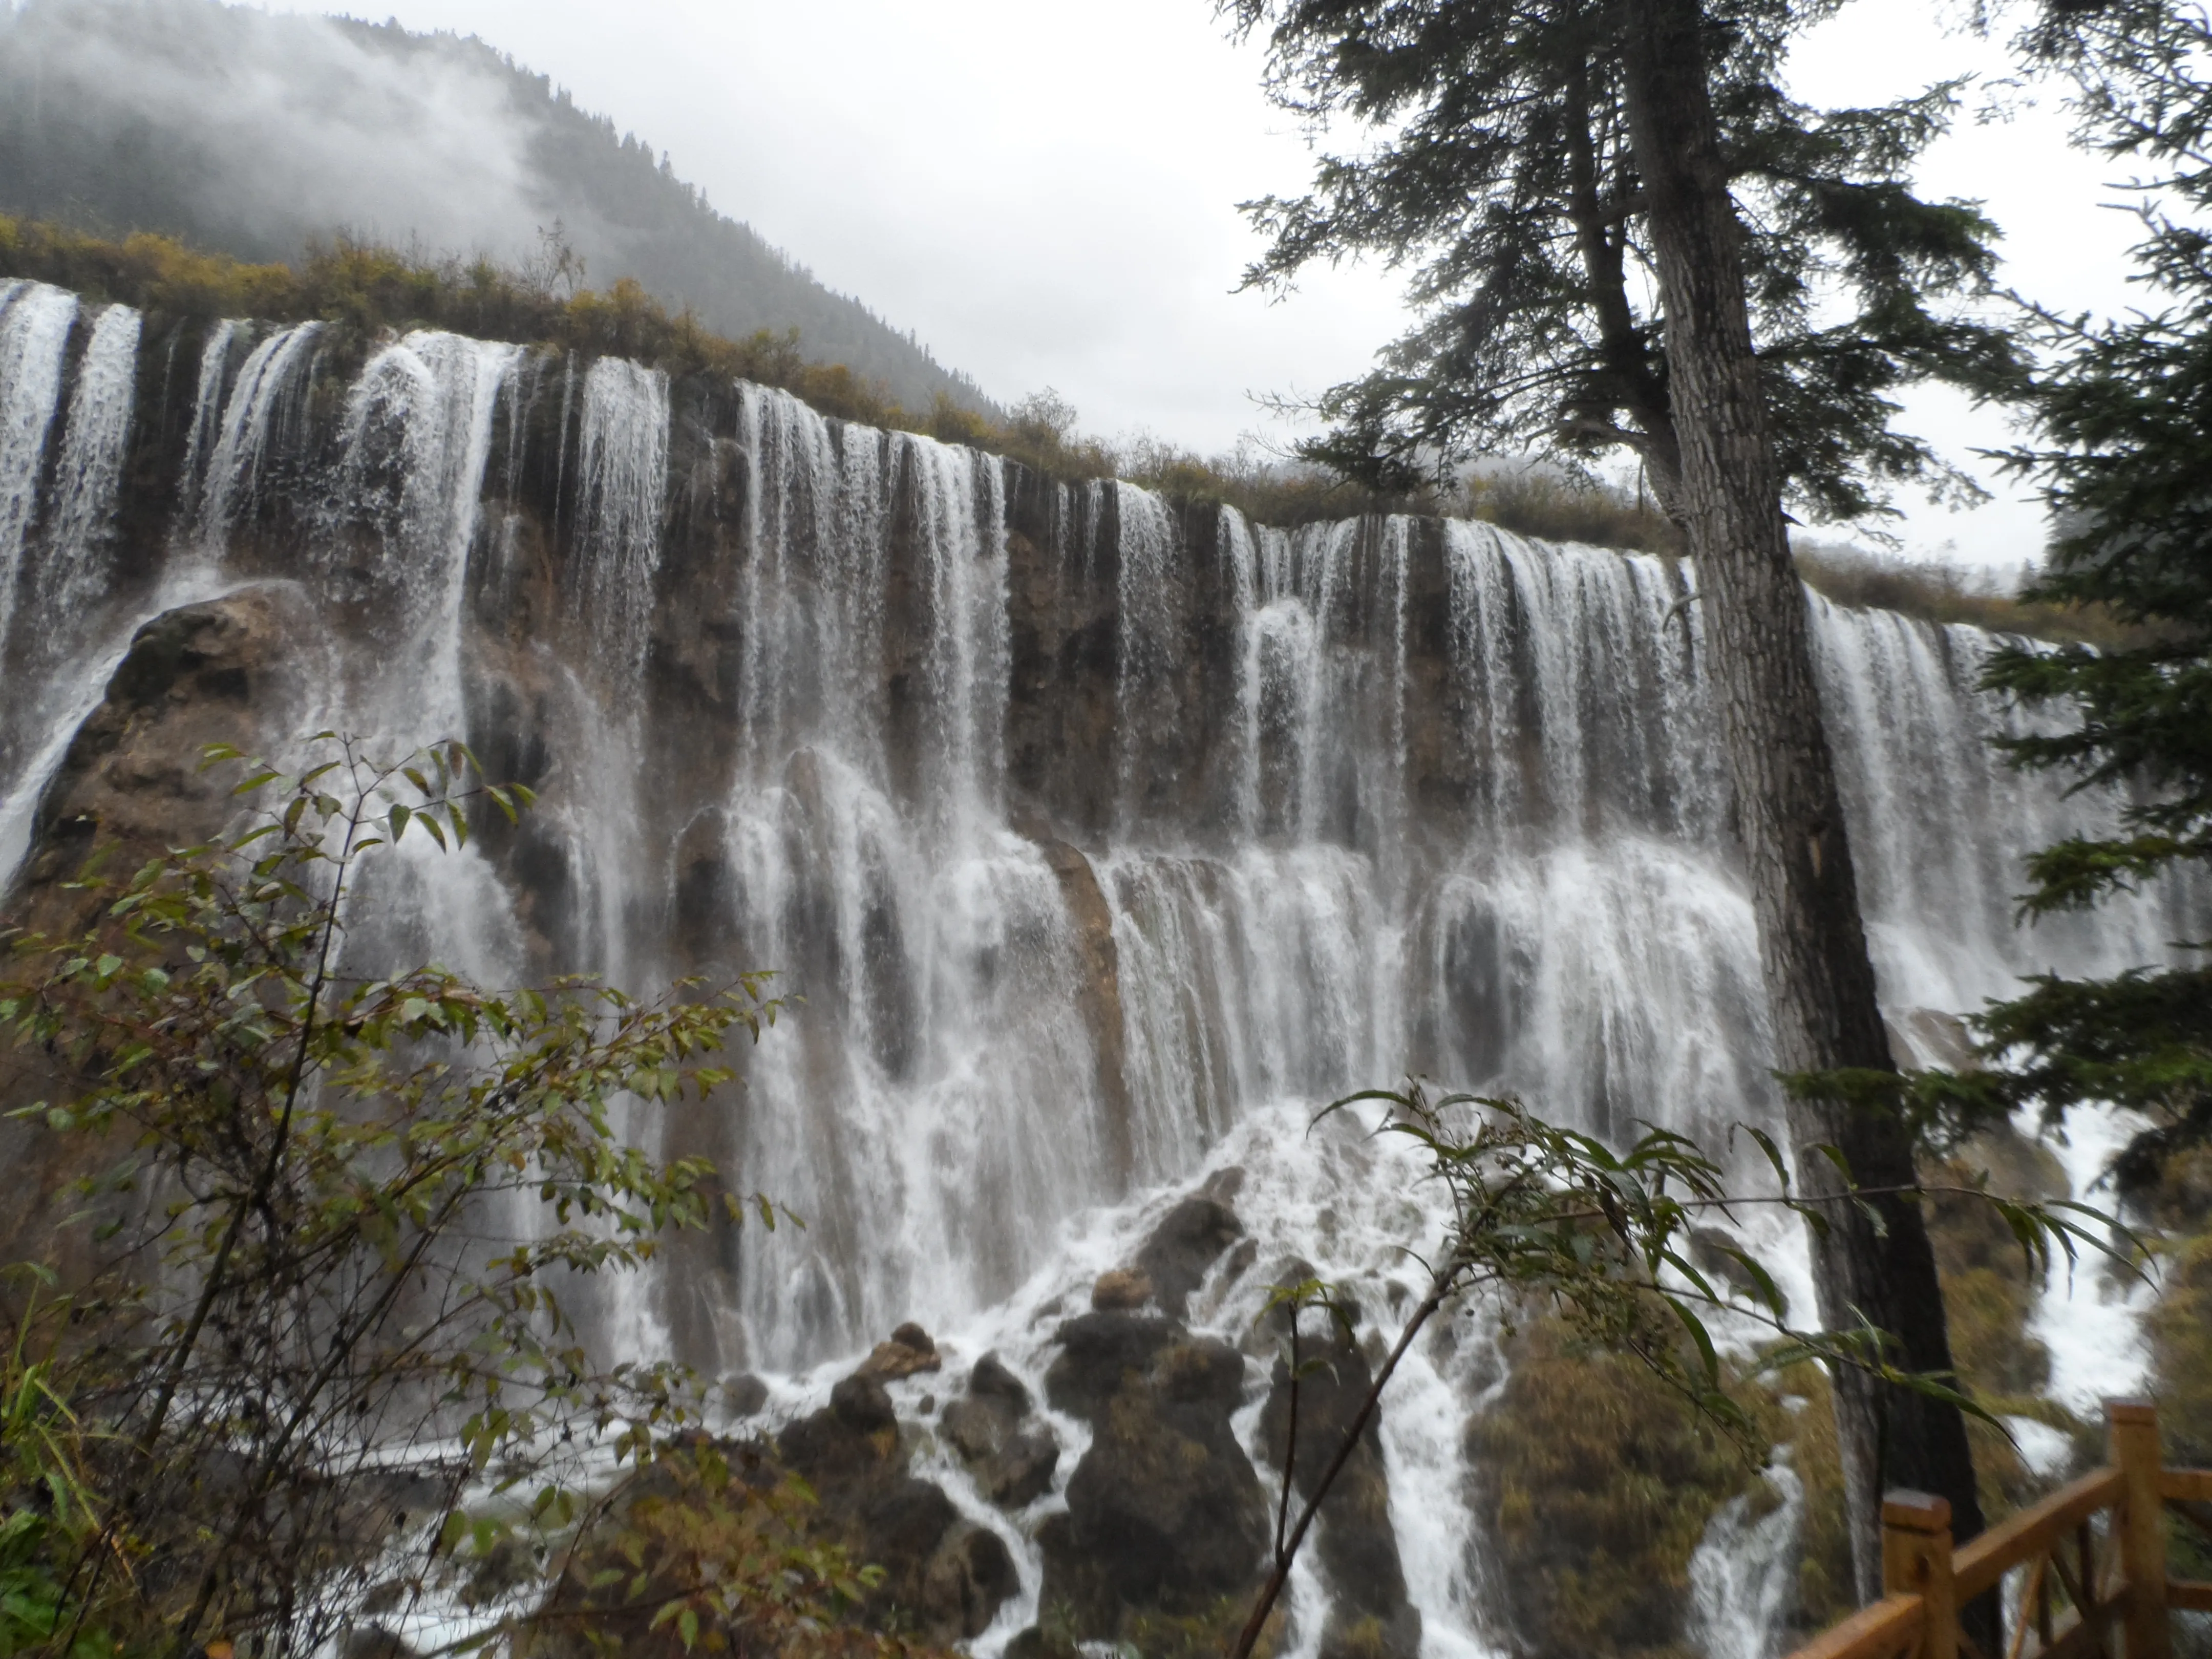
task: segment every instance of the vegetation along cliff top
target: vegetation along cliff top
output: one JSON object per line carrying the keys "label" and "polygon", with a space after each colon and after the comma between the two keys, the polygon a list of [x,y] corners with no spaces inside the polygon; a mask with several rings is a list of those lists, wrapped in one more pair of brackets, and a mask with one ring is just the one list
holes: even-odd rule
{"label": "vegetation along cliff top", "polygon": [[[730,338],[707,327],[689,310],[672,309],[630,277],[600,290],[575,286],[563,246],[550,237],[540,257],[513,269],[489,260],[430,259],[350,238],[313,246],[295,263],[252,263],[149,232],[110,240],[48,222],[0,216],[0,277],[31,278],[152,313],[199,319],[251,316],[274,322],[319,320],[367,333],[422,326],[595,355],[619,355],[670,372],[744,380],[787,391],[827,416],[968,445],[1068,481],[1119,477],[1181,501],[1231,505],[1255,522],[1289,526],[1382,511],[1473,517],[1530,537],[1675,556],[1680,537],[1648,497],[1599,481],[1514,465],[1470,470],[1457,488],[1371,489],[1309,462],[1281,460],[1246,449],[1209,459],[1148,435],[1113,443],[1078,431],[1076,410],[1048,390],[1024,399],[1000,420],[938,394],[927,410],[902,405],[884,383],[843,365],[809,361],[796,329]],[[1945,565],[1897,562],[1844,545],[1801,547],[1798,570],[1810,586],[1838,604],[2062,641],[2115,643],[2125,632],[2100,610],[2030,601],[1972,583]]]}

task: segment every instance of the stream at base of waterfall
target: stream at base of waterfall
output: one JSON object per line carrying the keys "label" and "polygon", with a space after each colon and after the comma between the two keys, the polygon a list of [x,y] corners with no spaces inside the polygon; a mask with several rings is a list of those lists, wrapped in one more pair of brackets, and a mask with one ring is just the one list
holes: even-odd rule
{"label": "stream at base of waterfall", "polygon": [[[1042,1546],[1093,1433],[1050,1382],[1062,1325],[1200,1188],[1228,1193],[1240,1242],[1206,1261],[1182,1320],[1245,1357],[1232,1431],[1255,1449],[1273,1348],[1252,1332],[1269,1287],[1293,1263],[1345,1285],[1386,1337],[1443,1218],[1407,1152],[1312,1114],[1336,1095],[1420,1073],[1446,1086],[1517,1092],[1541,1114],[1614,1138],[1656,1122],[1722,1149],[1739,1121],[1779,1132],[1748,900],[1733,854],[1692,568],[1664,557],[1527,541],[1480,523],[1382,518],[1276,530],[1115,483],[1059,483],[981,453],[824,418],[782,392],[432,332],[361,339],[337,327],[149,319],[33,283],[0,284],[0,890],[31,867],[45,794],[140,628],[161,615],[274,592],[301,623],[270,669],[287,695],[241,713],[240,744],[271,749],[325,726],[403,746],[455,734],[544,799],[518,835],[396,857],[364,896],[349,949],[387,962],[431,956],[495,984],[588,970],[629,986],[769,966],[803,1002],[744,1060],[743,1086],[668,1130],[807,1218],[804,1232],[718,1232],[588,1312],[599,1340],[625,1357],[677,1353],[710,1377],[758,1377],[756,1423],[798,1422],[894,1327],[918,1321],[941,1366],[884,1382],[923,1473],[1006,1549],[1018,1580],[972,1645],[992,1656],[1038,1619]],[[2020,722],[1975,690],[1989,635],[1808,600],[1881,984],[1902,1058],[1948,1059],[1957,1015],[2035,971],[2112,972],[2203,933],[2212,895],[2172,883],[2087,916],[2014,927],[2022,855],[2114,810],[2005,770],[1987,742]],[[1404,1593],[1431,1659],[1501,1651],[1464,1432],[1504,1374],[1492,1320],[1477,1309],[1415,1347],[1385,1402],[1379,1445]],[[1713,1659],[1771,1652],[1785,1615],[1799,1486],[1784,1468],[1768,1510],[1723,1507],[1692,1569],[1692,1626]],[[1060,1448],[1049,1482],[1008,1508],[945,1425],[957,1382],[993,1353]],[[2129,1388],[2143,1365],[2134,1309],[2088,1278],[2048,1286],[2035,1322],[2065,1404]],[[1333,1589],[1310,1563],[1291,1583],[1291,1653],[1318,1655]],[[1812,1302],[1795,1226],[1745,1222],[1795,1303]],[[2063,1152],[2078,1195],[2121,1129],[2089,1122]]]}

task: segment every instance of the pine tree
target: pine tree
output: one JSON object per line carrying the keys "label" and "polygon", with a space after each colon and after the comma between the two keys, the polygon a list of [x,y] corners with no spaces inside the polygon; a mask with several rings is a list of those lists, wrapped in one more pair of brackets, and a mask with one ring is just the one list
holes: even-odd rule
{"label": "pine tree", "polygon": [[[1246,274],[1247,286],[1285,286],[1311,263],[1373,253],[1415,268],[1410,295],[1422,318],[1369,375],[1328,392],[1318,406],[1334,428],[1305,453],[1374,485],[1401,488],[1467,454],[1540,449],[1572,465],[1623,448],[1637,456],[1662,503],[1672,498],[1680,471],[1656,263],[1622,79],[1620,9],[1563,3],[1522,10],[1439,0],[1240,0],[1231,9],[1243,29],[1272,24],[1270,89],[1282,106],[1316,120],[1347,117],[1390,135],[1353,157],[1322,156],[1310,194],[1245,204],[1271,246]],[[1929,376],[1982,393],[2009,385],[2017,366],[2005,331],[1946,307],[1987,290],[1996,231],[1972,203],[1923,201],[1906,180],[1914,157],[1948,125],[1960,88],[1948,82],[1892,106],[1817,112],[1784,95],[1776,77],[1799,7],[1759,0],[1706,15],[1703,36],[1724,178],[1738,208],[1738,248],[1767,402],[1767,423],[1792,509],[1809,520],[1853,520],[1884,511],[1887,486],[1908,480],[1960,498],[1978,491],[1922,441],[1890,427],[1896,390]]]}
{"label": "pine tree", "polygon": [[[1942,308],[1987,283],[1993,228],[1967,204],[1923,202],[1905,182],[1906,166],[1946,118],[1954,87],[1886,108],[1814,112],[1785,97],[1776,74],[1794,29],[1826,9],[1779,0],[1632,0],[1608,5],[1568,0],[1231,0],[1240,28],[1269,28],[1271,88],[1280,103],[1318,118],[1348,117],[1383,134],[1366,154],[1322,159],[1312,194],[1251,204],[1273,243],[1250,280],[1285,282],[1311,260],[1373,251],[1419,264],[1413,291],[1425,318],[1373,374],[1322,400],[1336,428],[1307,452],[1374,483],[1398,483],[1472,448],[1536,446],[1575,460],[1621,447],[1634,453],[1695,561],[1780,1067],[1795,1079],[1790,1119],[1804,1187],[1839,1200],[1812,1241],[1823,1320],[1834,1328],[1869,1322],[1917,1372],[1953,1371],[1933,1258],[1919,1211],[1905,1198],[1877,1200],[1880,1222],[1840,1201],[1841,1178],[1812,1147],[1840,1146],[1863,1187],[1911,1187],[1913,1138],[1902,1115],[1845,1099],[1817,1079],[1893,1074],[1785,530],[1784,500],[1820,519],[1878,513],[1891,482],[1967,489],[1921,441],[1890,429],[1894,389],[1931,374],[1988,392],[2008,382],[2014,360],[2001,333]],[[1836,1396],[1859,1591],[1879,1594],[1878,1496],[1887,1484],[1910,1484],[1948,1497],[1960,1537],[1978,1531],[1981,1516],[1961,1415],[1938,1399],[1843,1375]]]}
{"label": "pine tree", "polygon": [[[2040,441],[2012,459],[2040,480],[2062,532],[2031,597],[2102,607],[2136,632],[2123,648],[2005,649],[1991,659],[1988,684],[2029,704],[2075,714],[2075,724],[2007,744],[2016,765],[2135,792],[2115,834],[2074,836],[2041,851],[2031,860],[2030,914],[2079,908],[2158,878],[2203,884],[2212,860],[2212,228],[2211,22],[2197,7],[2128,0],[2098,9],[2052,6],[2021,39],[2027,58],[2072,81],[2082,143],[2135,166],[2145,236],[2135,252],[2138,278],[2157,305],[2111,322],[2037,312],[2049,365],[2034,380],[2031,403]],[[2202,941],[2176,966],[2144,965],[2107,980],[2038,977],[2028,994],[1993,1006],[1979,1020],[1993,1071],[1928,1080],[1932,1091],[1989,1112],[2033,1102],[2054,1115],[2082,1101],[2111,1101],[2142,1110],[2153,1125],[2124,1152],[2117,1171],[2124,1187],[2150,1183],[2171,1153],[2212,1138],[2212,966]]]}

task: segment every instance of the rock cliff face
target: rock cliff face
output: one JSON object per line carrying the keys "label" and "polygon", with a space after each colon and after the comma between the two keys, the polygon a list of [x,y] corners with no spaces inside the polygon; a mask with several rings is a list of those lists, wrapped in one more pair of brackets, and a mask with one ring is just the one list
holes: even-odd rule
{"label": "rock cliff face", "polygon": [[[100,903],[70,884],[96,848],[104,848],[115,873],[125,874],[168,848],[210,839],[222,830],[234,807],[226,778],[210,778],[198,769],[204,744],[234,740],[298,690],[287,668],[287,635],[304,625],[293,594],[281,588],[248,586],[223,598],[167,611],[137,630],[100,702],[78,730],[40,805],[33,855],[11,896],[9,919],[29,929],[64,936],[82,933],[96,921]],[[80,1230],[57,1235],[53,1224],[74,1203],[70,1185],[108,1161],[99,1148],[46,1134],[34,1121],[0,1116],[0,1166],[15,1171],[16,1201],[0,1208],[0,1261],[35,1260],[64,1249],[56,1264],[70,1270],[88,1242]],[[55,1079],[20,1053],[0,1063],[0,1106],[18,1106],[51,1096]]]}
{"label": "rock cliff face", "polygon": [[[699,1152],[808,1218],[805,1231],[687,1237],[609,1317],[730,1386],[851,1498],[849,1524],[898,1559],[899,1606],[978,1640],[1206,1642],[1268,1541],[1269,1380],[1238,1356],[1267,1287],[1293,1258],[1356,1291],[1371,1337],[1407,1291],[1401,1261],[1443,1224],[1407,1164],[1314,1109],[1415,1069],[1449,1085],[1522,1092],[1550,1116],[1607,1135],[1644,1119],[1720,1144],[1738,1120],[1778,1128],[1752,939],[1708,702],[1694,571],[1653,558],[1528,543],[1479,524],[1370,519],[1281,531],[1114,483],[1064,483],[969,451],[823,419],[781,393],[453,337],[145,317],[33,284],[0,288],[0,909],[46,927],[70,919],[69,872],[101,837],[139,846],[207,835],[228,810],[195,754],[210,739],[279,753],[325,726],[398,750],[452,734],[543,800],[517,829],[495,817],[449,859],[394,857],[362,889],[349,946],[359,968],[434,957],[495,984],[592,970],[631,986],[771,966],[802,1002],[743,1063],[743,1085],[666,1120],[667,1149]],[[2206,931],[2207,895],[2173,888],[2020,939],[2010,919],[2018,856],[2112,809],[2005,773],[1984,745],[2008,720],[1973,691],[1987,639],[1808,600],[1881,975],[1899,1033],[1917,1042],[2032,966],[2104,974]],[[1496,1379],[1480,1330],[1416,1354],[1291,1600],[1335,1654],[1489,1639],[1463,1422]],[[941,1374],[890,1352],[872,1374],[902,1427],[877,1454],[868,1389],[829,1403],[792,1382],[914,1319],[944,1345]],[[1794,1234],[1756,1240],[1802,1297]],[[0,1157],[37,1157],[17,1119]]]}

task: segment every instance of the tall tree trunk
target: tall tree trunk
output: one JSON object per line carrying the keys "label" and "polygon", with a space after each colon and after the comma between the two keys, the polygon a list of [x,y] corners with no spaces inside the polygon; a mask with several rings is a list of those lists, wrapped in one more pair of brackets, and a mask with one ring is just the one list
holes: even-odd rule
{"label": "tall tree trunk", "polygon": [[[1659,278],[1686,532],[1696,566],[1780,1067],[1792,1073],[1893,1066],[1877,1000],[1834,772],[1815,691],[1805,597],[1792,568],[1747,307],[1736,221],[1721,159],[1705,67],[1699,0],[1624,0],[1626,95]],[[1836,1379],[1837,1415],[1858,1592],[1863,1601],[1881,1595],[1880,1492],[1889,1485],[1911,1486],[1948,1498],[1960,1539],[1982,1528],[1964,1418],[1955,1407],[1848,1372]],[[1918,1207],[1907,1198],[1878,1201],[1887,1226],[1878,1230],[1849,1205],[1832,1206],[1832,1227],[1811,1240],[1821,1316],[1831,1328],[1854,1327],[1862,1316],[1895,1339],[1897,1356],[1911,1370],[1948,1374],[1953,1366],[1932,1252]],[[1890,1113],[1802,1100],[1790,1109],[1801,1188],[1832,1195],[1843,1183],[1815,1144],[1840,1146],[1861,1186],[1909,1185],[1914,1176],[1911,1134]]]}

